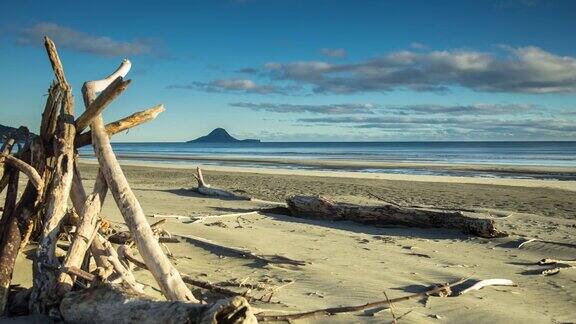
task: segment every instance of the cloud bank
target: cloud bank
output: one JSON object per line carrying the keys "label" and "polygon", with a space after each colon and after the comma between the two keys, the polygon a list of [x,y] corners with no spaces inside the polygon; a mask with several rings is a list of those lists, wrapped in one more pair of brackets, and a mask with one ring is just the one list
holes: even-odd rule
{"label": "cloud bank", "polygon": [[260,94],[282,94],[286,92],[286,89],[271,85],[260,85],[249,79],[219,79],[206,82],[193,82],[189,84],[173,84],[166,87],[169,89],[175,89],[196,90],[208,92],[214,92],[218,93],[227,92],[253,93]]}
{"label": "cloud bank", "polygon": [[308,113],[332,115],[351,114],[373,114],[375,106],[371,104],[342,104],[320,105],[290,104],[259,103],[242,102],[235,103],[231,103],[230,106],[249,109],[255,111],[262,111],[278,113]]}
{"label": "cloud bank", "polygon": [[138,40],[127,42],[117,41],[105,36],[96,36],[92,35],[53,23],[40,23],[33,26],[20,30],[15,42],[19,44],[26,45],[41,46],[43,36],[48,36],[54,40],[60,48],[64,48],[79,52],[109,57],[120,56],[132,56],[137,55],[152,54],[152,47],[144,41]]}
{"label": "cloud bank", "polygon": [[337,58],[342,58],[346,56],[347,56],[347,52],[345,49],[339,48],[332,49],[328,48],[321,49],[321,54],[328,57]]}
{"label": "cloud bank", "polygon": [[527,47],[513,48],[502,46],[506,55],[502,56],[476,51],[432,51],[426,52],[402,51],[350,64],[336,64],[320,61],[301,61],[285,63],[270,62],[261,71],[274,80],[287,80],[302,85],[310,86],[314,93],[347,93],[384,92],[400,89],[407,89],[417,91],[447,91],[451,87],[461,87],[483,92],[532,93],[576,93],[576,58],[568,56],[560,56],[543,50],[537,47]]}

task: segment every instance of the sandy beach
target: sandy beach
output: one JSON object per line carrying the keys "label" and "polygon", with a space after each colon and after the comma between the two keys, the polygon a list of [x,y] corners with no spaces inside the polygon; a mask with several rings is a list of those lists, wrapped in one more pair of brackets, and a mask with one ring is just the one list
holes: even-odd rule
{"label": "sandy beach", "polygon": [[[505,238],[487,239],[469,236],[449,230],[389,227],[383,228],[352,223],[304,219],[257,211],[271,207],[266,203],[227,200],[202,196],[194,192],[193,168],[144,163],[124,163],[123,169],[152,224],[160,219],[155,214],[185,216],[178,218],[168,218],[165,228],[175,237],[193,235],[225,245],[247,249],[261,255],[279,255],[306,262],[304,266],[270,264],[248,259],[186,240],[167,244],[181,273],[242,291],[251,286],[251,296],[268,298],[272,294],[271,302],[252,302],[257,309],[284,312],[303,311],[333,306],[354,305],[384,299],[384,291],[390,299],[421,291],[429,286],[468,277],[476,279],[502,278],[514,281],[518,287],[489,287],[462,296],[408,301],[393,305],[393,313],[404,323],[507,323],[516,322],[563,323],[576,321],[576,269],[565,269],[553,276],[542,276],[536,262],[544,258],[571,260],[576,257],[576,246],[572,245],[576,232],[576,195],[573,182],[508,179],[452,178],[448,177],[424,178],[396,175],[308,171],[222,168],[206,167],[205,177],[210,184],[263,200],[281,202],[290,194],[325,195],[347,201],[377,203],[372,194],[403,205],[430,205],[448,208],[473,208],[491,212],[511,235]],[[389,309],[382,309],[295,321],[315,323],[389,323],[393,318]],[[108,196],[102,215],[114,226],[123,227],[123,220],[112,198]],[[146,292],[160,297],[158,288],[149,272],[138,269],[135,273],[138,280],[146,285]],[[93,163],[83,163],[80,167],[86,188],[92,188],[97,168]],[[15,272],[14,283],[30,286],[30,272]],[[192,221],[192,217],[252,212],[248,215]],[[517,248],[520,243],[529,238],[542,239]],[[20,263],[31,262],[21,257]]]}

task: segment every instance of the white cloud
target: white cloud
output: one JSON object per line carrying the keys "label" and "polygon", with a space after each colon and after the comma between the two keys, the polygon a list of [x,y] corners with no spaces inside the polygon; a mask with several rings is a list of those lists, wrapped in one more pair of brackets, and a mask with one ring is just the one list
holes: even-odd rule
{"label": "white cloud", "polygon": [[325,49],[321,49],[321,54],[328,57],[337,58],[341,58],[347,56],[347,52],[345,49],[341,48],[336,48],[332,49],[328,48],[323,48]]}
{"label": "white cloud", "polygon": [[289,80],[299,84],[311,86],[315,93],[339,93],[384,92],[401,88],[419,91],[445,91],[452,87],[463,87],[477,91],[490,92],[531,93],[576,93],[576,58],[569,56],[559,56],[536,47],[506,48],[505,56],[497,56],[493,54],[473,51],[430,51],[425,53],[409,51],[394,52],[384,56],[349,64],[336,64],[319,61],[301,61],[286,63],[273,62],[265,64],[265,72],[275,80]]}
{"label": "white cloud", "polygon": [[151,54],[152,50],[151,46],[143,41],[121,42],[105,36],[96,36],[92,35],[53,23],[40,23],[31,27],[22,29],[16,39],[17,43],[27,45],[41,45],[43,36],[47,36],[53,39],[59,48],[64,48],[80,52],[104,56],[127,56],[147,54]]}

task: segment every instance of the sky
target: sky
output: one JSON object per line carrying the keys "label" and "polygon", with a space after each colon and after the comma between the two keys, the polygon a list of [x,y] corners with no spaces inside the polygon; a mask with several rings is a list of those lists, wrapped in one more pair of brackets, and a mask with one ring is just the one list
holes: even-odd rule
{"label": "sky", "polygon": [[133,80],[128,90],[105,111],[104,120],[110,122],[161,103],[167,108],[155,121],[114,137],[115,141],[146,142],[183,141],[204,135],[216,127],[222,127],[238,138],[258,138],[264,141],[421,141],[576,140],[576,1],[526,0],[441,1],[235,0],[211,1],[0,1],[0,124],[14,126],[25,125],[37,133],[48,87],[53,77],[41,38],[46,34],[55,41],[76,98],[76,115],[84,111],[80,91],[83,81],[104,78],[125,58],[131,59],[132,69],[127,77]]}

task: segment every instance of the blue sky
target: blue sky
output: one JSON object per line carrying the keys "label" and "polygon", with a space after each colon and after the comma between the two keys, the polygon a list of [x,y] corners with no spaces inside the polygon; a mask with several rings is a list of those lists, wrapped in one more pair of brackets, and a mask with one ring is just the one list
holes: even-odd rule
{"label": "blue sky", "polygon": [[0,3],[0,99],[0,124],[13,126],[26,125],[36,132],[52,73],[42,45],[42,35],[46,34],[55,40],[77,99],[77,113],[83,111],[79,91],[84,81],[104,77],[126,57],[132,61],[131,86],[105,113],[105,120],[109,122],[160,103],[165,104],[166,111],[153,122],[115,137],[115,141],[184,141],[204,134],[216,127],[224,127],[238,137],[255,137],[266,141],[409,140],[576,140],[576,2],[535,0],[467,1],[321,1],[272,0],[94,2],[60,1],[22,1]]}

